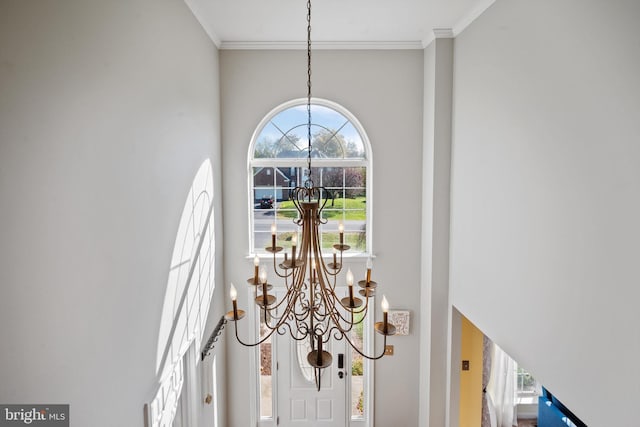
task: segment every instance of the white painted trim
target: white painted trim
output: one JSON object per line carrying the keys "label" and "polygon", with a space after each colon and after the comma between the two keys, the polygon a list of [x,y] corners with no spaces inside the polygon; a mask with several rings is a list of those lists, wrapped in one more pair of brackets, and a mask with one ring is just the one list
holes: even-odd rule
{"label": "white painted trim", "polygon": [[[259,427],[260,419],[259,413],[260,409],[260,378],[258,365],[260,364],[259,357],[260,346],[256,345],[255,347],[249,348],[253,354],[249,358],[249,372],[253,374],[249,374],[249,410],[250,426]],[[249,337],[257,337],[259,332],[258,321],[256,316],[255,303],[253,296],[252,291],[248,289],[247,293],[246,302],[248,308],[246,311],[249,328]],[[238,325],[230,325],[235,328]],[[253,338],[249,341],[253,342]]]}
{"label": "white painted trim", "polygon": [[453,32],[455,38],[462,32],[474,21],[486,11],[496,0],[482,0],[476,7],[471,10],[458,21],[453,27]]}
{"label": "white painted trim", "polygon": [[454,33],[452,29],[450,28],[434,28],[433,31],[434,37],[438,39],[445,38],[454,38]]}
{"label": "white painted trim", "polygon": [[422,45],[423,49],[430,45],[434,40],[438,39],[451,38],[455,37],[453,30],[450,28],[434,28],[430,34],[423,40]]}
{"label": "white painted trim", "polygon": [[[419,50],[423,49],[423,45],[422,41],[417,40],[415,41],[320,41],[312,42],[312,50],[412,50],[414,49]],[[223,41],[217,46],[222,50],[307,50],[307,43],[304,41]]]}
{"label": "white painted trim", "polygon": [[[252,166],[257,167],[307,167],[307,158],[271,158],[263,159],[261,158],[252,160]],[[369,161],[366,159],[333,159],[313,158],[312,161],[314,167],[335,166],[336,161],[339,161],[341,166],[350,167],[367,166]]]}
{"label": "white painted trim", "polygon": [[207,15],[198,7],[199,3],[192,0],[185,0],[185,2],[189,8],[196,19],[204,30],[205,32],[218,49],[222,43],[220,39],[215,32],[214,29],[209,20],[202,20],[198,17],[205,16]]}

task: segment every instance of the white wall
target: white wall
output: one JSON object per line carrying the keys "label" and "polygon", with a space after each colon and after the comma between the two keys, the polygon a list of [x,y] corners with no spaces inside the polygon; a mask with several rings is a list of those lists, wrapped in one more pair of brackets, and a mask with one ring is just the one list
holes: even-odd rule
{"label": "white wall", "polygon": [[[316,51],[313,55],[313,96],[334,101],[349,109],[362,123],[371,141],[373,152],[373,183],[374,187],[373,242],[376,259],[374,269],[375,279],[391,303],[392,308],[412,310],[411,336],[391,338],[396,354],[376,362],[375,425],[418,425],[418,380],[420,317],[419,309],[420,291],[421,166],[423,61],[423,51]],[[247,180],[247,151],[252,133],[262,118],[274,107],[286,101],[306,96],[306,51],[221,51],[221,78],[224,176],[225,252],[226,281],[242,285],[251,274],[252,262],[244,257],[248,256]],[[253,350],[228,342],[229,375],[234,378],[229,384],[229,426],[242,427],[249,425],[248,392],[252,373],[248,371],[249,359]],[[247,307],[246,286],[240,286],[238,301]],[[246,338],[248,331],[246,327],[240,331]]]}
{"label": "white wall", "polygon": [[452,189],[452,247],[451,270],[452,304],[539,379],[590,426],[631,425],[640,395],[634,367],[640,352],[638,251],[640,207],[640,103],[640,33],[636,27],[640,16],[640,4],[636,1],[596,1],[532,2],[520,0],[499,1],[455,39],[454,126]]}
{"label": "white wall", "polygon": [[[144,403],[151,400],[156,387],[155,362],[159,323],[173,245],[187,193],[200,164],[208,157],[212,159],[217,200],[216,222],[221,219],[220,196],[218,61],[216,49],[182,1],[172,0],[30,2],[5,0],[0,3],[0,281],[2,288],[0,306],[0,403],[70,403],[71,426],[142,426]],[[221,303],[214,300],[211,318],[220,317]],[[220,253],[222,228],[216,233]]]}

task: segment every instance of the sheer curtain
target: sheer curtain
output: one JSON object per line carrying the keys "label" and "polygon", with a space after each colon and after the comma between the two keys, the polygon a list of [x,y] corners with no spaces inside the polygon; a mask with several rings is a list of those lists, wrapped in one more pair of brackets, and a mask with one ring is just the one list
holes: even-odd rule
{"label": "sheer curtain", "polygon": [[492,424],[491,409],[490,398],[487,392],[487,388],[491,373],[493,343],[485,334],[483,337],[483,361],[482,384],[483,389],[482,410],[482,418],[481,427],[493,427]]}
{"label": "sheer curtain", "polygon": [[516,371],[517,367],[514,361],[498,346],[492,343],[491,362],[491,371],[488,385],[487,386],[488,404],[491,417],[491,427],[510,427],[517,426],[516,399],[517,382]]}

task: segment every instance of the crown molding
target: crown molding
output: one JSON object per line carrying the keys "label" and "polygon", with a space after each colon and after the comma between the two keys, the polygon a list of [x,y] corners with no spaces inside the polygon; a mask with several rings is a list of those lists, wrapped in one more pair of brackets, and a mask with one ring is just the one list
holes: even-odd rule
{"label": "crown molding", "polygon": [[473,22],[485,12],[490,6],[494,4],[495,0],[483,0],[473,9],[464,16],[451,28],[434,28],[432,32],[421,42],[424,49],[435,40],[441,38],[455,38],[461,33]]}
{"label": "crown molding", "polygon": [[221,41],[214,30],[209,20],[201,19],[202,16],[206,16],[206,11],[201,10],[201,4],[192,0],[184,0],[188,8],[189,8],[196,19],[205,32],[217,48],[220,48],[221,44]]}
{"label": "crown molding", "polygon": [[433,30],[433,34],[436,39],[445,38],[454,38],[454,33],[452,28],[434,28]]}
{"label": "crown molding", "polygon": [[430,45],[435,39],[449,39],[455,37],[453,30],[450,28],[434,28],[430,34],[422,41],[422,45],[423,49]]}
{"label": "crown molding", "polygon": [[453,27],[453,32],[455,38],[462,32],[474,21],[484,13],[488,8],[494,4],[495,0],[482,0],[476,7],[470,11],[457,22]]}
{"label": "crown molding", "polygon": [[[402,50],[423,49],[422,42],[418,41],[373,41],[375,42],[365,41],[339,42],[333,41],[328,42],[323,41],[312,42],[312,50]],[[307,43],[302,41],[278,41],[268,42],[246,41],[223,41],[218,45],[221,50],[307,50]]]}

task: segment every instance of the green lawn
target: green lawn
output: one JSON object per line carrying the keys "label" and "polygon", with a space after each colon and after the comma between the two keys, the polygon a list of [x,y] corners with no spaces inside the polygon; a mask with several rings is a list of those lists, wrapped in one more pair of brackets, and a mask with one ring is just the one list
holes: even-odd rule
{"label": "green lawn", "polygon": [[[357,197],[355,198],[336,198],[333,201],[329,200],[323,211],[323,217],[328,219],[361,220],[366,220],[366,197]],[[279,203],[278,212],[278,218],[297,218],[298,213],[292,201],[283,201]],[[343,209],[345,210],[343,218]]]}
{"label": "green lawn", "polygon": [[[345,232],[344,239],[345,244],[351,246],[351,251],[362,252],[366,250],[365,231],[360,232]],[[333,247],[333,245],[339,243],[339,234],[336,232],[326,232],[322,234],[322,250],[325,251],[330,252]],[[283,232],[278,234],[276,245],[285,248],[286,251],[290,251],[291,245],[292,232]]]}

